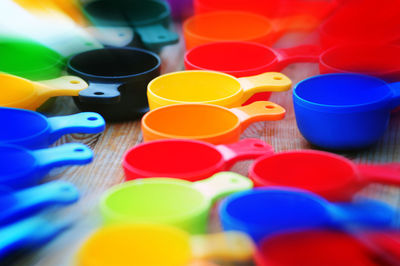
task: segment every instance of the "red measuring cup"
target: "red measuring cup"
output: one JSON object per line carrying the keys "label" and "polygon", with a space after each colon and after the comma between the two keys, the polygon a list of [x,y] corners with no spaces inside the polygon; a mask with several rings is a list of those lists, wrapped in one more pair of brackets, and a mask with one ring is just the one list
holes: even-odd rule
{"label": "red measuring cup", "polygon": [[249,176],[253,181],[255,186],[284,186],[300,188],[308,190],[320,195],[331,201],[347,201],[351,199],[354,193],[370,183],[375,182],[398,185],[400,185],[400,164],[356,164],[344,157],[332,153],[310,150],[303,150],[299,151],[290,151],[261,157],[254,162],[250,168],[249,172]]}
{"label": "red measuring cup", "polygon": [[281,234],[263,240],[260,245],[255,256],[256,266],[296,266],[300,265],[313,266],[336,266],[341,265],[364,266],[376,266],[380,265],[377,260],[378,256],[365,245],[355,238],[350,235],[337,231],[319,230],[304,231]]}
{"label": "red measuring cup", "polygon": [[123,158],[123,166],[127,180],[150,177],[166,177],[177,178],[195,182],[196,181],[207,178],[218,172],[227,170],[240,160],[253,159],[264,155],[273,153],[273,147],[258,139],[245,139],[232,144],[218,145],[214,145],[200,141],[190,140],[168,139],[170,140],[161,140],[144,143],[136,146],[127,151]]}

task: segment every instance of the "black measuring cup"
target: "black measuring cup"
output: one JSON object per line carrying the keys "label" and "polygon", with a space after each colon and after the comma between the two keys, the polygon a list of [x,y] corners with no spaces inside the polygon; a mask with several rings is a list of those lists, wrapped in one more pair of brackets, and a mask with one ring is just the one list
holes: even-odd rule
{"label": "black measuring cup", "polygon": [[83,111],[93,111],[99,113],[108,121],[118,121],[135,119],[140,117],[148,111],[148,105],[146,93],[148,83],[160,74],[161,59],[154,53],[142,49],[129,47],[124,47],[120,48],[106,48],[93,50],[80,53],[70,58],[68,62],[68,72],[84,79],[89,85],[88,89],[83,90],[79,93],[79,97],[75,97],[74,100],[79,109]]}

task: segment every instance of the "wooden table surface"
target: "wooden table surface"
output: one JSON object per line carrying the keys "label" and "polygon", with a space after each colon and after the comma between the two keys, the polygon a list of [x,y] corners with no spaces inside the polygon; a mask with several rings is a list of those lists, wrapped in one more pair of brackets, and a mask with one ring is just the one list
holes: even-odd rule
{"label": "wooden table surface", "polygon": [[[122,156],[127,149],[140,143],[142,139],[140,121],[132,121],[132,122],[108,124],[104,133],[95,135],[74,134],[63,137],[56,145],[66,142],[81,142],[90,146],[95,151],[95,158],[92,164],[82,167],[73,167],[58,169],[52,172],[46,180],[60,179],[72,182],[79,188],[82,194],[79,203],[57,212],[57,219],[68,219],[72,217],[78,219],[73,227],[49,244],[32,254],[17,261],[15,265],[29,265],[52,266],[73,265],[74,254],[83,240],[101,224],[101,220],[97,206],[99,198],[105,190],[116,184],[123,182],[124,177],[121,165]],[[258,138],[274,146],[277,152],[289,150],[308,149],[312,148],[301,135],[297,128],[292,104],[291,91],[280,93],[274,93],[270,100],[283,106],[287,111],[286,119],[280,121],[255,123],[244,132],[241,138]],[[378,144],[366,150],[342,154],[357,162],[393,162],[400,161],[400,112],[392,116],[389,128]],[[162,69],[164,73],[183,69],[183,43],[167,47],[161,54],[163,61]],[[365,189],[362,193],[385,201],[395,206],[400,205],[400,195],[399,190],[393,187],[378,185],[372,185]],[[290,77],[295,84],[305,78],[318,74],[318,64],[303,63],[301,64],[294,64],[285,69],[283,73]],[[286,36],[275,46],[279,47],[311,42],[315,40],[316,34],[304,35],[298,34]],[[78,112],[72,101],[69,97],[60,97],[51,111],[54,114],[66,114]],[[250,161],[245,161],[234,166],[233,171],[246,175]],[[218,222],[214,212],[211,219],[210,231],[218,231]],[[175,25],[176,30],[180,30],[179,25]]]}

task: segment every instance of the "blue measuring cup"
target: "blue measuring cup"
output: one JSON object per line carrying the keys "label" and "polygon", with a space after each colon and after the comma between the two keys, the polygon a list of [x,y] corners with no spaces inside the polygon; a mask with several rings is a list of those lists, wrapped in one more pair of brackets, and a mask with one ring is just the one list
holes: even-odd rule
{"label": "blue measuring cup", "polygon": [[71,143],[51,148],[35,150],[29,150],[18,146],[8,145],[0,145],[0,185],[8,186],[12,188],[22,188],[34,185],[42,178],[53,168],[68,165],[83,165],[91,162],[94,154],[90,148],[83,144],[79,144]]}
{"label": "blue measuring cup", "polygon": [[25,189],[13,192],[11,189],[4,187],[0,187],[0,226],[10,222],[14,222],[34,213],[49,207],[67,205],[76,202],[79,198],[79,191],[73,184],[63,181],[54,181],[51,182]]}
{"label": "blue measuring cup", "polygon": [[367,75],[343,73],[341,74],[328,74],[315,76],[302,81],[296,85],[293,91],[293,101],[297,124],[300,131],[305,138],[312,144],[326,149],[339,150],[349,150],[365,148],[377,142],[384,133],[388,125],[391,111],[400,105],[400,82],[392,83],[387,83],[380,79]]}
{"label": "blue measuring cup", "polygon": [[0,107],[0,124],[4,125],[0,131],[0,144],[13,144],[33,149],[38,148],[44,148],[49,146],[63,135],[73,133],[101,133],[105,128],[105,122],[101,115],[97,114],[98,113],[87,112],[64,116],[60,116],[48,118],[37,112],[20,109]]}
{"label": "blue measuring cup", "polygon": [[370,200],[357,203],[343,203],[337,204],[331,203],[320,197],[312,193],[303,190],[280,188],[274,188],[272,189],[256,189],[244,192],[240,192],[227,197],[221,205],[219,211],[221,220],[224,230],[236,230],[245,232],[258,242],[267,236],[288,231],[321,228],[341,228],[350,226],[371,227],[377,228],[386,227],[390,227],[395,216],[395,212],[392,208],[385,204],[380,202]]}

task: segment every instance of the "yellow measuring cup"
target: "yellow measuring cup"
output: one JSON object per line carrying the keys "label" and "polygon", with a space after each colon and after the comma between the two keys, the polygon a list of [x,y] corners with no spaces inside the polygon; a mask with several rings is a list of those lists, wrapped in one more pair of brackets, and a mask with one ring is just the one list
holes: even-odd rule
{"label": "yellow measuring cup", "polygon": [[91,235],[83,244],[77,254],[76,261],[77,266],[145,266],[187,266],[192,265],[193,261],[215,259],[227,261],[243,262],[251,260],[254,250],[254,245],[248,236],[242,233],[233,231],[206,235],[191,236],[187,233],[177,228],[164,225],[148,224],[121,224],[101,228]]}
{"label": "yellow measuring cup", "polygon": [[85,81],[78,77],[72,76],[64,76],[59,78],[37,82],[35,82],[9,74],[4,73],[0,73],[0,106],[34,110],[41,106],[45,101],[54,96],[78,96],[79,92],[80,91],[88,87],[88,85]]}

